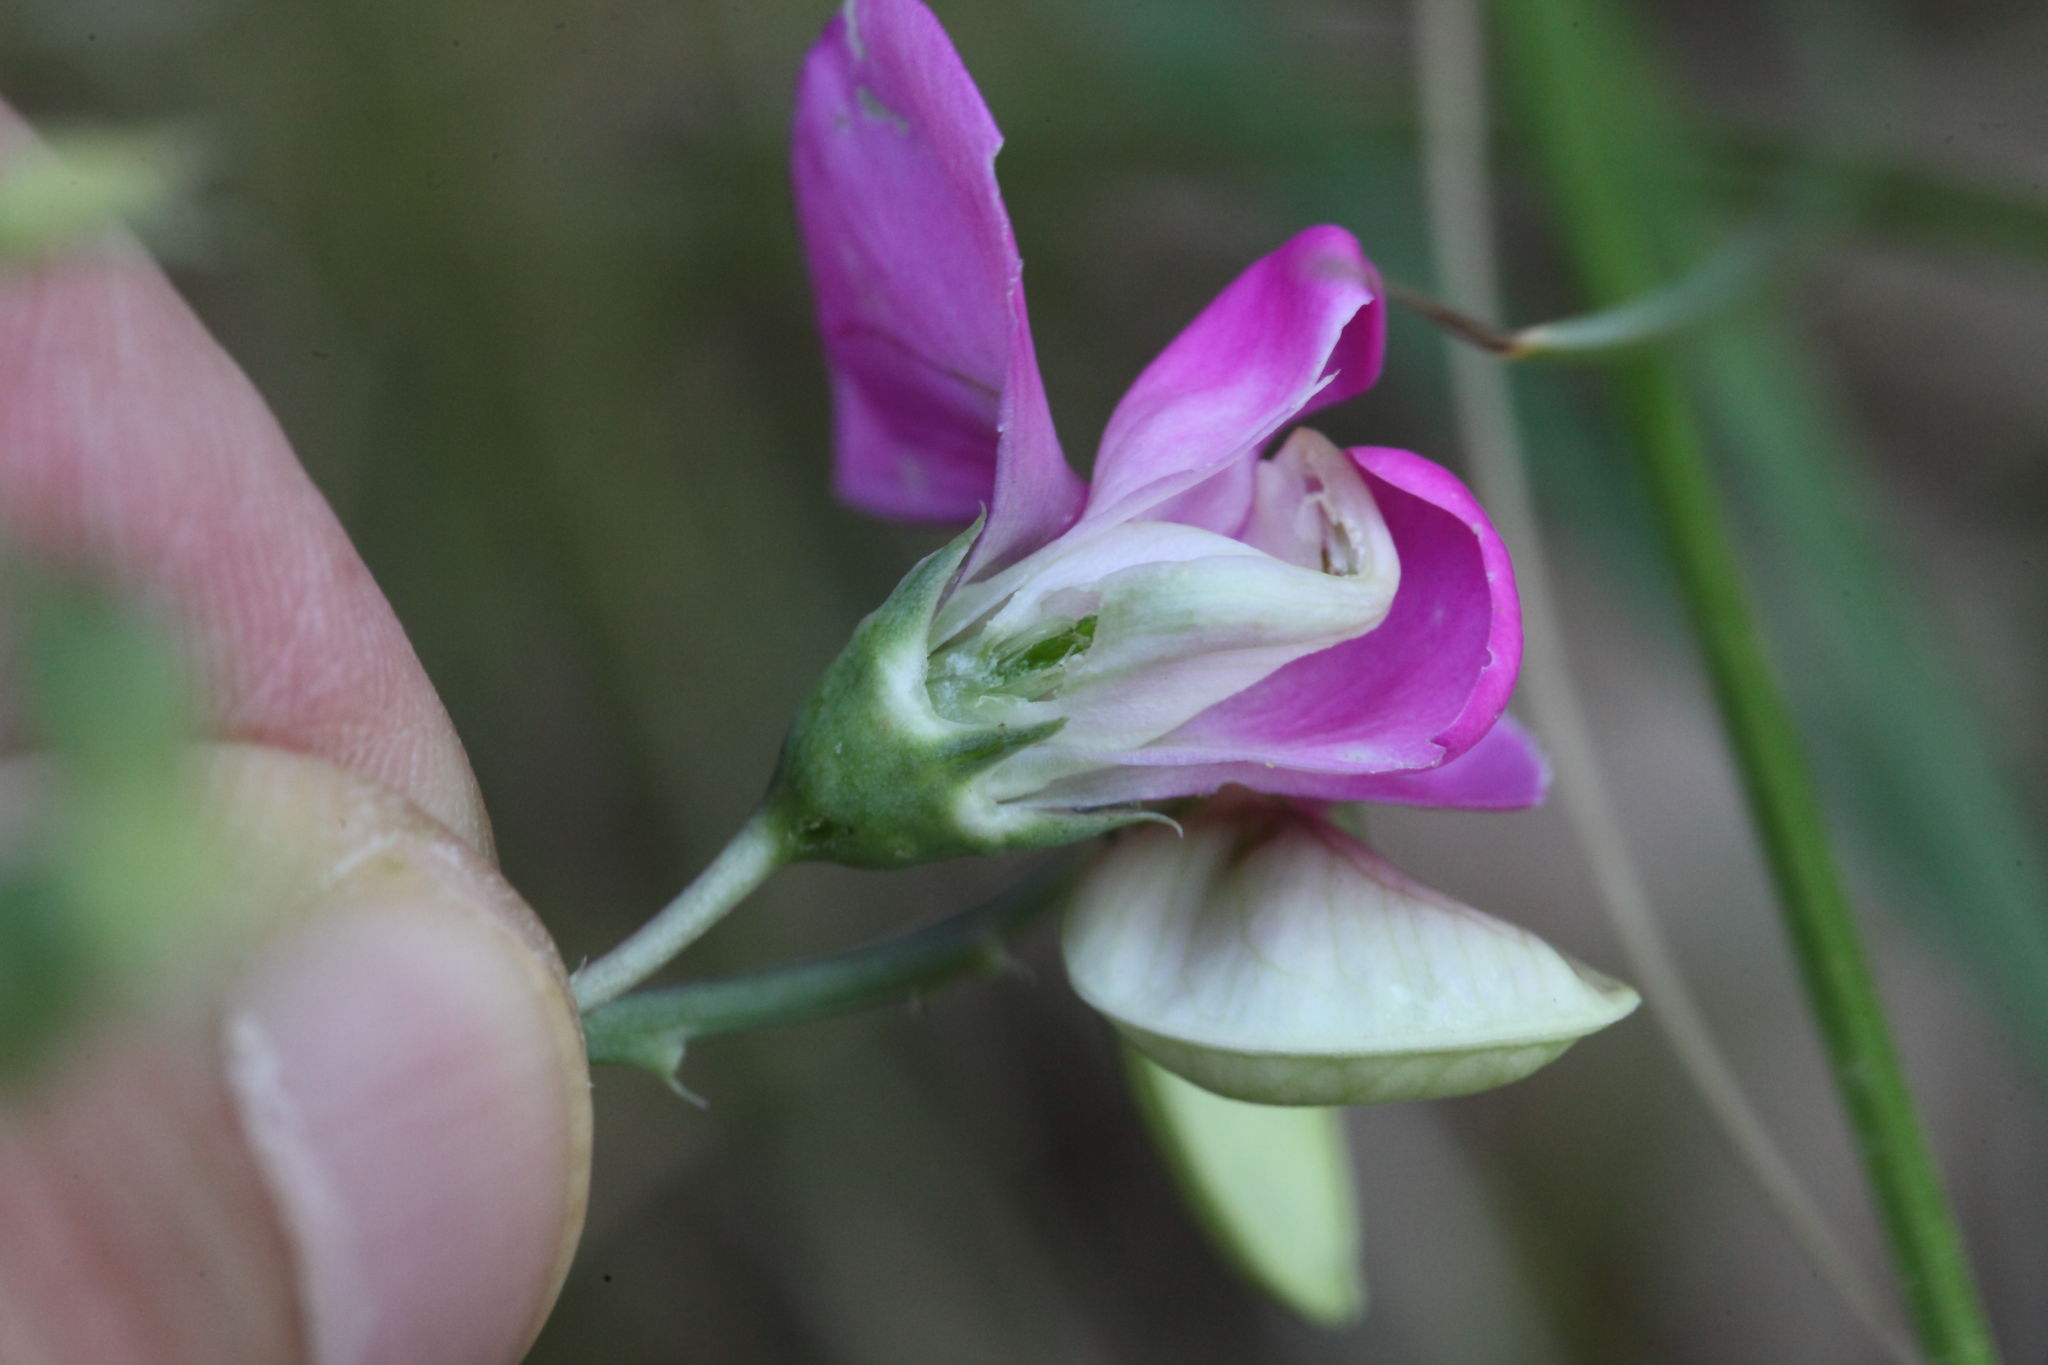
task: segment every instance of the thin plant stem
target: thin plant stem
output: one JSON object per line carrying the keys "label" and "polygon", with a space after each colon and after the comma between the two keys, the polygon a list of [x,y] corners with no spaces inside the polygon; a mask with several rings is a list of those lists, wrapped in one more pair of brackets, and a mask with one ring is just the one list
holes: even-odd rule
{"label": "thin plant stem", "polygon": [[1507,360],[1517,358],[1517,332],[1496,326],[1453,304],[1395,279],[1387,279],[1382,283],[1388,299],[1413,313],[1449,337]]}
{"label": "thin plant stem", "polygon": [[1709,320],[1748,296],[1781,260],[1795,236],[1790,223],[1767,222],[1751,225],[1675,280],[1609,308],[1519,329],[1514,334],[1513,359],[1596,357],[1613,351],[1661,341]]}
{"label": "thin plant stem", "polygon": [[996,970],[1007,961],[1006,942],[1056,902],[1060,880],[1026,883],[985,904],[921,928],[837,954],[733,976],[638,992],[589,1012],[583,1023],[591,1062],[670,1066],[687,1042],[704,1037],[804,1022],[919,996],[961,975]]}
{"label": "thin plant stem", "polygon": [[[1657,920],[1640,868],[1627,844],[1616,804],[1601,767],[1570,662],[1506,371],[1496,357],[1455,346],[1448,348],[1458,424],[1484,500],[1513,548],[1527,636],[1523,680],[1534,718],[1551,751],[1558,790],[1585,854],[1594,885],[1659,1027],[1720,1130],[1769,1203],[1852,1312],[1896,1362],[1916,1359],[1889,1303],[1851,1255],[1755,1109],[1718,1044]],[[1501,306],[1492,229],[1493,203],[1486,153],[1485,60],[1479,0],[1423,0],[1418,9],[1417,48],[1428,211],[1441,274],[1453,305],[1484,318],[1498,315]]]}
{"label": "thin plant stem", "polygon": [[764,810],[756,812],[717,856],[674,900],[615,948],[572,974],[571,985],[579,1008],[585,1015],[645,981],[701,936],[791,858],[789,842],[779,824]]}
{"label": "thin plant stem", "polygon": [[1393,279],[1383,282],[1389,298],[1452,337],[1507,360],[1605,360],[1612,352],[1662,341],[1713,319],[1755,291],[1800,238],[1802,221],[1814,215],[1811,207],[1800,206],[1751,225],[1679,277],[1612,307],[1519,328],[1499,327],[1475,311]]}
{"label": "thin plant stem", "polygon": [[[1697,646],[1703,658],[1798,965],[1923,1351],[1941,1365],[1988,1365],[1998,1359],[1957,1229],[1892,1042],[1889,1027],[1827,837],[1823,813],[1795,730],[1756,623],[1735,544],[1707,465],[1699,424],[1670,357],[1647,352],[1614,364],[1613,373]],[[1604,6],[1571,0],[1516,0],[1499,11],[1514,25],[1519,65],[1532,86],[1530,133],[1546,162],[1571,249],[1597,303],[1628,299],[1657,283],[1659,250],[1637,182],[1616,170],[1613,140],[1631,133],[1612,124],[1598,102],[1599,82],[1618,79],[1613,70],[1594,66],[1593,30],[1624,23]]]}

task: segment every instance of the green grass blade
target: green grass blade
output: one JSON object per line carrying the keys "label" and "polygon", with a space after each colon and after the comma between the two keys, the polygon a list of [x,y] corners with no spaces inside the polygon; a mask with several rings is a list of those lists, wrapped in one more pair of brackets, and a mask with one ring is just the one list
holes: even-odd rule
{"label": "green grass blade", "polygon": [[[1708,469],[1699,409],[1670,357],[1652,354],[1614,368],[1615,392],[1634,430],[1640,460],[1779,898],[1780,907],[1923,1346],[1932,1360],[1976,1363],[1997,1359],[1958,1233],[1889,1036],[1889,1027],[1828,842],[1820,803],[1756,620],[1749,580]],[[1656,286],[1692,234],[1669,191],[1696,162],[1678,131],[1657,56],[1605,0],[1532,0],[1499,6],[1533,137],[1548,173],[1563,240],[1596,304],[1626,300]]]}

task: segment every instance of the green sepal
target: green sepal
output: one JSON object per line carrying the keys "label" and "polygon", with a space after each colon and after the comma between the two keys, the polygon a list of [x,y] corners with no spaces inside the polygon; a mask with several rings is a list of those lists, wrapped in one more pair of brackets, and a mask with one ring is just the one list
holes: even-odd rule
{"label": "green sepal", "polygon": [[1065,725],[1065,718],[1055,718],[1038,724],[1023,726],[1003,726],[979,729],[967,729],[957,738],[938,747],[937,755],[942,763],[968,773],[983,772],[1015,753],[1053,735]]}
{"label": "green sepal", "polygon": [[984,776],[1004,759],[1055,734],[1063,721],[1021,726],[978,726],[950,720],[936,710],[926,685],[933,620],[982,528],[979,519],[956,539],[918,564],[875,612],[865,619],[825,674],[792,725],[766,802],[801,858],[888,869],[1009,849],[1048,847],[1080,840],[1152,816],[1133,807],[1077,811],[998,803],[987,792]]}

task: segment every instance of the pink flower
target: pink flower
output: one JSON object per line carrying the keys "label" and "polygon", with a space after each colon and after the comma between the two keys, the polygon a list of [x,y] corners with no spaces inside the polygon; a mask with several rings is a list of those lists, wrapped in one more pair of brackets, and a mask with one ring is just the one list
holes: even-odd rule
{"label": "pink flower", "polygon": [[930,623],[925,684],[934,710],[947,724],[1045,735],[1000,759],[986,794],[998,804],[1080,809],[1208,793],[1229,782],[1312,798],[1507,808],[1534,803],[1544,789],[1544,764],[1525,732],[1500,717],[1520,663],[1520,613],[1507,553],[1481,508],[1453,474],[1405,450],[1337,447],[1302,428],[1266,453],[1298,417],[1358,394],[1378,377],[1385,332],[1378,277],[1347,231],[1309,228],[1244,272],[1142,373],[1113,413],[1087,485],[1067,465],[1054,431],[1031,339],[1017,249],[993,170],[1001,135],[938,21],[918,0],[851,0],[811,53],[799,83],[793,177],[835,401],[837,490],[848,502],[887,517],[960,523],[987,518]]}

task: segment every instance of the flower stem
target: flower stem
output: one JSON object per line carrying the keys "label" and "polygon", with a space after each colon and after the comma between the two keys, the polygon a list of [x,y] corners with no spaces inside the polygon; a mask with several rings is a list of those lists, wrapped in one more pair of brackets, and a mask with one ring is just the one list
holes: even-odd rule
{"label": "flower stem", "polygon": [[[1522,678],[1533,717],[1551,752],[1559,794],[1582,848],[1598,895],[1655,1021],[1716,1125],[1757,1187],[1844,1302],[1895,1362],[1916,1359],[1892,1306],[1845,1245],[1754,1106],[1717,1041],[1658,921],[1643,875],[1623,832],[1617,805],[1600,765],[1572,667],[1504,359],[1455,345],[1448,351],[1459,429],[1483,500],[1512,548],[1527,637]],[[1486,153],[1485,62],[1480,0],[1424,0],[1417,13],[1416,40],[1429,219],[1441,277],[1453,306],[1486,319],[1501,311],[1493,229],[1494,204]]]}
{"label": "flower stem", "polygon": [[813,1020],[920,994],[960,975],[997,968],[1004,960],[1004,941],[1055,902],[1061,880],[1030,882],[978,907],[906,933],[842,953],[725,978],[635,993],[588,1012],[583,1023],[591,1062],[654,1065],[680,1055],[681,1045],[696,1038]]}
{"label": "flower stem", "polygon": [[778,823],[763,809],[756,812],[698,877],[661,911],[614,949],[576,971],[570,980],[579,1009],[586,1015],[646,980],[696,940],[793,856],[788,838]]}
{"label": "flower stem", "polygon": [[[1791,718],[1768,659],[1689,399],[1670,357],[1652,352],[1616,364],[1613,373],[1643,464],[1644,474],[1778,895],[1780,908],[1920,1338],[1928,1359],[1950,1365],[1987,1365],[1997,1359],[1964,1250],[1892,1043],[1886,1019],[1827,838],[1823,814]],[[1589,0],[1521,0],[1497,8],[1514,37],[1518,72],[1529,84],[1530,134],[1544,157],[1566,227],[1565,239],[1597,303],[1624,300],[1654,286],[1660,274],[1659,247],[1642,181],[1627,172],[1622,144],[1655,124],[1654,96],[1632,86],[1625,101],[1608,90],[1619,80],[1649,81],[1617,14]]]}

